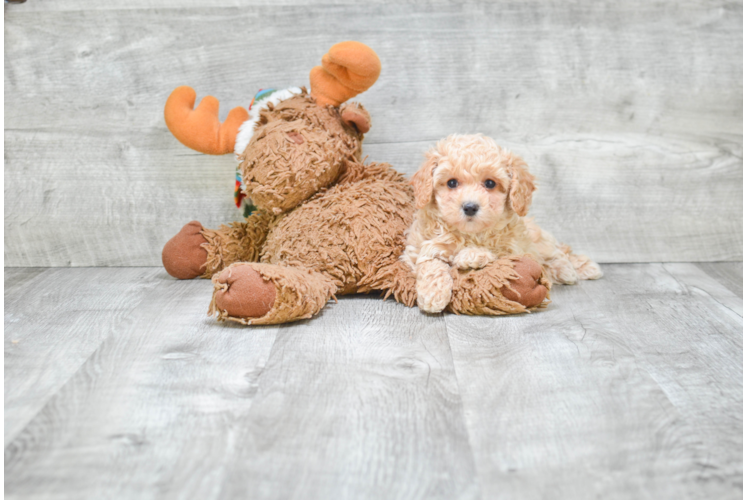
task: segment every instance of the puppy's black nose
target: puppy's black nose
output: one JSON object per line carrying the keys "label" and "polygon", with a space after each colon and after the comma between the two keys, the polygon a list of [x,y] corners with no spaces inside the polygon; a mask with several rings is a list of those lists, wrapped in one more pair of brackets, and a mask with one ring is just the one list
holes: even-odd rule
{"label": "puppy's black nose", "polygon": [[479,211],[480,207],[480,205],[476,203],[470,202],[462,204],[462,209],[466,216],[473,216]]}

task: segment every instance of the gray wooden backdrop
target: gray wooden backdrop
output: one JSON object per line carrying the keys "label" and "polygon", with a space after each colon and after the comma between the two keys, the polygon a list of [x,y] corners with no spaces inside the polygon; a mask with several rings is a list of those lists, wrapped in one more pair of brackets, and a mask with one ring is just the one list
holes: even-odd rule
{"label": "gray wooden backdrop", "polygon": [[167,131],[161,114],[164,101],[173,87],[189,83],[202,96],[211,93],[221,100],[223,117],[232,106],[246,106],[258,88],[307,84],[308,71],[334,42],[355,38],[378,51],[384,67],[379,82],[359,98],[373,115],[373,128],[366,138],[365,152],[373,160],[388,161],[407,175],[417,170],[423,152],[442,136],[458,132],[487,134],[525,157],[540,183],[531,213],[560,239],[602,262],[742,260],[742,2],[718,1],[468,2],[410,4],[329,2],[306,4],[279,2],[139,0],[126,3],[31,0],[22,5],[5,5],[5,265],[10,266],[159,266],[161,247],[186,222],[196,218],[209,227],[240,218],[232,203],[234,159],[200,155],[182,147]]}

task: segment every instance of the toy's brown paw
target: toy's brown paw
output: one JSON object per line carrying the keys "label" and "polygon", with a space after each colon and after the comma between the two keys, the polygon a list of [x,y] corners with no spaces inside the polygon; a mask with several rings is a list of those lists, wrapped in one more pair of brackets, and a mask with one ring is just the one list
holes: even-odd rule
{"label": "toy's brown paw", "polygon": [[267,314],[273,307],[276,296],[276,288],[273,282],[265,279],[249,265],[235,265],[223,270],[217,278],[217,283],[226,287],[215,291],[215,304],[217,309],[227,312],[229,316],[240,318],[258,318]]}
{"label": "toy's brown paw", "polygon": [[162,261],[165,269],[172,276],[179,279],[191,279],[201,275],[205,272],[207,259],[207,251],[201,245],[207,242],[200,232],[204,227],[197,221],[192,221],[187,224],[171,239],[166,244],[162,252]]}
{"label": "toy's brown paw", "polygon": [[523,257],[516,262],[514,268],[515,272],[520,276],[518,280],[511,280],[513,290],[506,287],[502,288],[501,293],[508,299],[519,303],[528,308],[534,307],[542,303],[547,296],[549,290],[539,282],[542,275],[542,267],[532,259],[528,257]]}

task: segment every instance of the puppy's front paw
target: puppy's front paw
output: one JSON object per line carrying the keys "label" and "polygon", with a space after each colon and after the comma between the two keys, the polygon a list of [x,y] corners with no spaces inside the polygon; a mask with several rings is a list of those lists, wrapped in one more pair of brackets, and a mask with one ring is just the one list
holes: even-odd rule
{"label": "puppy's front paw", "polygon": [[469,247],[463,249],[453,258],[452,262],[455,267],[461,270],[476,269],[481,269],[496,259],[496,256],[488,250],[480,248]]}
{"label": "puppy's front paw", "polygon": [[417,302],[420,309],[425,312],[432,313],[440,313],[445,309],[451,300],[452,291],[451,282],[448,287],[446,286],[440,289],[433,289],[433,287],[425,290],[418,286],[418,291]]}
{"label": "puppy's front paw", "polygon": [[449,272],[449,265],[443,261],[437,260],[429,260],[418,265],[416,286],[417,294],[417,301],[419,308],[425,312],[434,313],[438,313],[444,310],[451,300],[453,284],[452,278]]}

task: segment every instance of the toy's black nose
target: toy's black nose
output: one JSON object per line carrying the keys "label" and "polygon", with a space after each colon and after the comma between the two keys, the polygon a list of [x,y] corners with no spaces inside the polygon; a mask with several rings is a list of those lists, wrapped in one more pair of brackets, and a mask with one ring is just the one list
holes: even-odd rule
{"label": "toy's black nose", "polygon": [[466,216],[473,216],[479,211],[480,207],[480,205],[476,203],[470,202],[462,204],[462,209]]}

